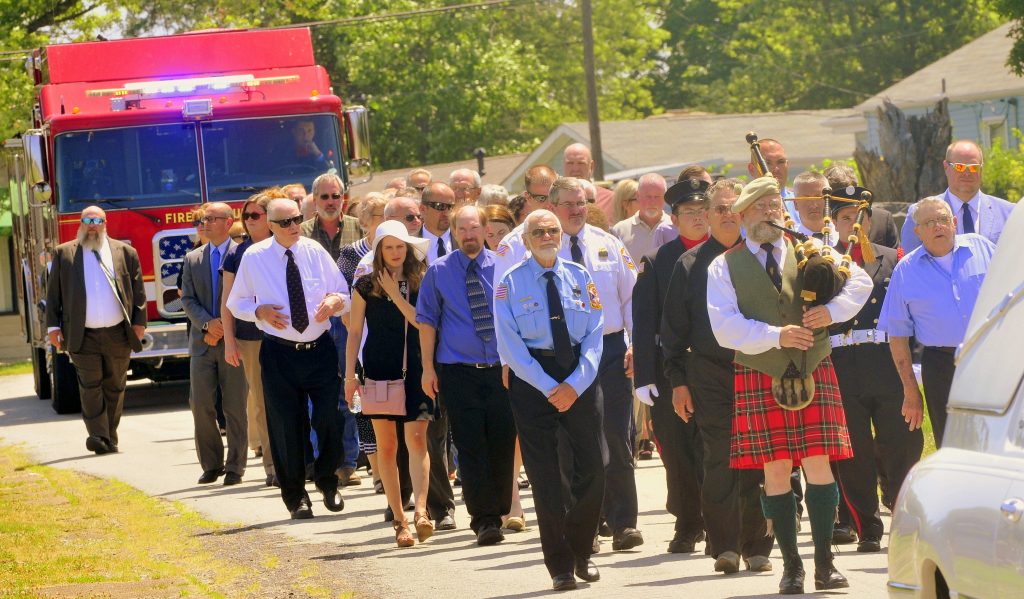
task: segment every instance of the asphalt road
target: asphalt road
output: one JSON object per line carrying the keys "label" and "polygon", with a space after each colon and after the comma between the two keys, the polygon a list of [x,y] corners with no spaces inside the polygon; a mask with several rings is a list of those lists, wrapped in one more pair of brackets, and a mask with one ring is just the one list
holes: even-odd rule
{"label": "asphalt road", "polygon": [[[0,377],[0,443],[20,444],[43,464],[121,480],[151,495],[183,502],[213,520],[285,534],[299,541],[336,544],[338,553],[320,558],[343,570],[349,560],[361,560],[362,580],[352,581],[357,596],[376,597],[406,596],[413,597],[529,597],[550,594],[550,580],[543,565],[530,491],[523,493],[529,530],[506,535],[506,542],[492,547],[478,547],[468,526],[469,518],[457,494],[459,530],[437,533],[427,542],[410,549],[396,549],[391,528],[383,522],[384,497],[375,495],[368,477],[361,486],[345,488],[346,509],[337,515],[327,512],[310,483],[315,519],[291,522],[276,489],[266,488],[259,460],[251,457],[243,485],[196,485],[200,471],[194,450],[192,418],[186,402],[187,386],[138,384],[130,386],[120,430],[120,454],[96,456],[84,449],[85,429],[77,415],[61,416],[33,395],[31,376]],[[666,549],[673,532],[673,520],[664,509],[665,482],[660,460],[642,461],[637,471],[641,527],[646,543],[631,552],[612,552],[609,539],[595,559],[603,579],[593,584],[581,583],[580,590],[568,596],[745,598],[775,597],[782,566],[777,548],[773,553],[774,573],[723,575],[713,572],[713,560],[703,555],[703,543],[693,555],[667,554]],[[831,596],[872,598],[885,597],[886,553],[857,554],[852,546],[842,546],[836,565],[851,581],[851,589],[827,593]],[[801,553],[809,570],[807,588],[812,591],[813,549],[806,519],[800,537]]]}

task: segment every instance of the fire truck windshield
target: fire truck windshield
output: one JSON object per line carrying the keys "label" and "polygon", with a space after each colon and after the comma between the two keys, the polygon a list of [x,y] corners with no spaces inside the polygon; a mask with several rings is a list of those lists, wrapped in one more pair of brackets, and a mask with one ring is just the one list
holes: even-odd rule
{"label": "fire truck windshield", "polygon": [[338,121],[334,115],[324,114],[153,125],[62,133],[55,140],[56,186],[60,212],[76,212],[93,203],[128,209],[175,205],[193,205],[203,201],[228,201],[240,200],[263,188],[300,182],[308,189],[316,176],[332,169],[340,170],[340,135]]}

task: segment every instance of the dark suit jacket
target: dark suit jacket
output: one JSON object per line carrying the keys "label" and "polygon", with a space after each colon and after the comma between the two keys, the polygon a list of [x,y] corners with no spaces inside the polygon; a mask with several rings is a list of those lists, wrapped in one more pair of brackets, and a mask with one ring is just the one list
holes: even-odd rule
{"label": "dark suit jacket", "polygon": [[[183,261],[182,278],[182,306],[192,325],[190,332],[190,355],[202,355],[206,353],[208,346],[204,340],[203,326],[213,318],[214,304],[219,306],[223,285],[218,271],[218,297],[212,297],[213,275],[211,268],[211,245],[207,243],[189,252]],[[231,240],[221,259],[221,265],[224,259],[238,244]]]}
{"label": "dark suit jacket", "polygon": [[900,236],[891,212],[882,208],[872,208],[871,225],[871,229],[869,233],[869,241],[875,244],[894,249],[898,247],[900,243]]}
{"label": "dark suit jacket", "polygon": [[[47,287],[46,327],[61,327],[65,347],[71,354],[80,350],[84,336],[87,297],[85,290],[83,252],[78,240],[59,245],[54,251]],[[147,299],[138,255],[135,249],[120,241],[109,239],[114,269],[114,275],[119,298],[127,309],[132,321],[125,324],[131,349],[136,352],[142,349],[140,341],[130,327],[136,325],[145,326],[147,321],[146,303]]]}
{"label": "dark suit jacket", "polygon": [[668,285],[675,263],[686,249],[678,237],[660,246],[654,253],[642,257],[640,271],[633,292],[632,310],[633,314],[634,385],[638,388],[651,384],[664,385],[665,380],[662,368],[661,349],[659,333]]}

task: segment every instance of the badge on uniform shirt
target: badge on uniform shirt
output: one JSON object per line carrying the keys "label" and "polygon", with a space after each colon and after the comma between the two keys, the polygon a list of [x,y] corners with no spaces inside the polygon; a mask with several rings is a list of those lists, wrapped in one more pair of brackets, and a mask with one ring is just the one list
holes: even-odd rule
{"label": "badge on uniform shirt", "polygon": [[573,289],[573,291],[574,295],[578,297],[581,296],[581,291],[578,285],[576,285]]}
{"label": "badge on uniform shirt", "polygon": [[510,247],[507,243],[501,242],[498,246],[495,252],[498,256],[504,257],[509,251]]}
{"label": "badge on uniform shirt", "polygon": [[630,270],[637,271],[636,266],[627,251],[624,246],[620,248],[620,252],[622,256],[625,263]]}
{"label": "badge on uniform shirt", "polygon": [[594,283],[592,282],[587,284],[587,288],[590,300],[590,304],[592,309],[602,309],[597,289]]}
{"label": "badge on uniform shirt", "polygon": [[603,260],[607,260],[609,255],[608,251],[606,247],[601,247],[598,252],[598,257]]}
{"label": "badge on uniform shirt", "polygon": [[508,286],[504,283],[500,283],[495,289],[494,296],[496,300],[503,300],[507,298],[508,294]]}

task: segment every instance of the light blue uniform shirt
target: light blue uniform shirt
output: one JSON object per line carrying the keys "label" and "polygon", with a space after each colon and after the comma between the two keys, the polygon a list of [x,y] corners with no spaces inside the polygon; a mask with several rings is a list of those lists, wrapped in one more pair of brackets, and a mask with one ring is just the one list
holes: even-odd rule
{"label": "light blue uniform shirt", "polygon": [[977,234],[956,235],[953,251],[952,272],[948,272],[922,245],[908,254],[896,265],[889,284],[877,329],[886,331],[890,336],[908,337],[915,336],[924,346],[957,347],[964,339],[968,323],[995,248],[989,240]]}
{"label": "light blue uniform shirt", "polygon": [[[577,394],[581,394],[593,384],[597,374],[603,347],[603,312],[597,290],[587,270],[578,264],[557,258],[552,269],[543,268],[534,258],[529,258],[508,271],[495,287],[494,304],[496,333],[498,352],[502,359],[519,377],[547,396],[562,382],[572,385]],[[530,349],[553,349],[554,345],[547,302],[547,279],[542,275],[549,270],[554,270],[571,343],[580,345],[580,358],[576,368],[564,381],[555,381],[529,353]]]}

